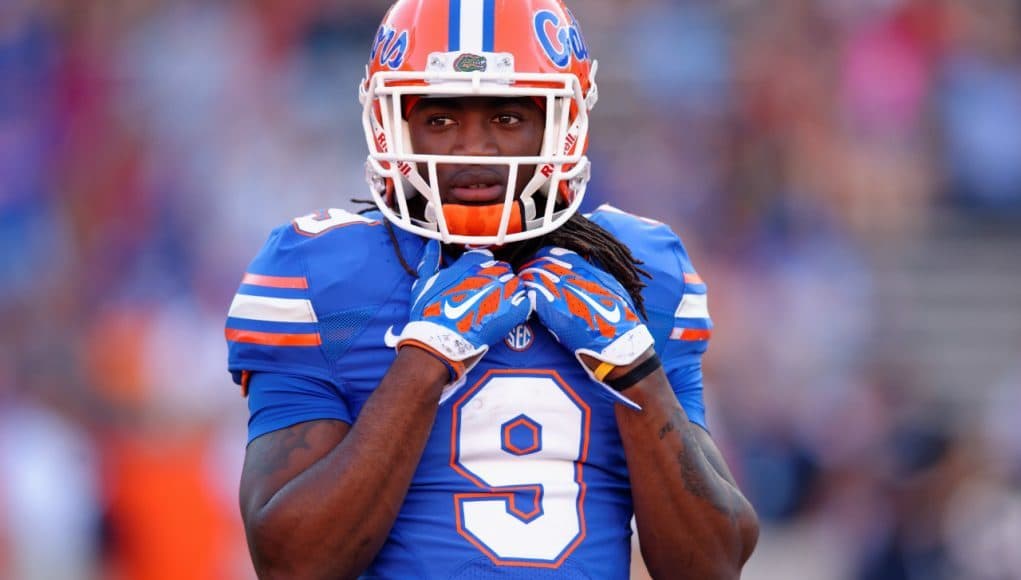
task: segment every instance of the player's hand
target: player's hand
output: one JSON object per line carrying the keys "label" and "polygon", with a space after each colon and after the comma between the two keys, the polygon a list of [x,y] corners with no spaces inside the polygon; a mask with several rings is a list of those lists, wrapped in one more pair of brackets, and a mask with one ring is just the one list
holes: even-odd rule
{"label": "player's hand", "polygon": [[509,264],[495,260],[489,250],[474,250],[466,252],[447,268],[440,270],[441,248],[439,241],[429,241],[418,269],[419,278],[412,288],[410,319],[397,337],[388,332],[387,344],[399,349],[410,344],[427,350],[447,365],[451,375],[451,384],[458,382],[481,358],[491,345],[502,339],[516,326],[526,321],[532,310],[525,290]]}
{"label": "player's hand", "polygon": [[[527,288],[535,310],[541,321],[554,335],[561,344],[573,352],[588,374],[603,386],[604,390],[615,400],[636,408],[636,404],[605,384],[602,379],[614,368],[629,365],[637,361],[654,343],[652,336],[638,316],[628,293],[616,279],[572,251],[555,247],[541,249],[534,260],[525,265],[518,275]],[[582,355],[596,360],[588,365]]]}

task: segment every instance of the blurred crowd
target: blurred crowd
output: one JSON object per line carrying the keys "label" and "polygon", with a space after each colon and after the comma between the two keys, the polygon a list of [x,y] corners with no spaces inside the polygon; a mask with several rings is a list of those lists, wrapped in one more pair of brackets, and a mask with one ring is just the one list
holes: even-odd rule
{"label": "blurred crowd", "polygon": [[[1021,6],[1013,0],[575,0],[573,9],[601,66],[590,155],[596,167],[585,209],[604,202],[669,223],[683,238],[709,289],[716,330],[705,364],[710,427],[763,519],[762,541],[745,574],[746,579],[880,580],[1021,579],[1021,321],[1011,359],[977,384],[941,384],[896,354],[883,285],[899,248],[926,246],[944,219],[967,224],[966,241],[981,254],[985,232],[1021,236]],[[356,95],[372,36],[387,3],[382,0],[6,0],[0,4],[0,379],[0,579],[240,579],[252,577],[236,505],[248,410],[225,370],[224,316],[244,268],[273,226],[321,207],[353,207],[352,198],[364,198],[364,141]]]}

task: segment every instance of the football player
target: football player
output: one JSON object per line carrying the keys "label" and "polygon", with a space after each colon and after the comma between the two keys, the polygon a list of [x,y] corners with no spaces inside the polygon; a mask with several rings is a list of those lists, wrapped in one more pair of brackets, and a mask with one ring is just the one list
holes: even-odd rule
{"label": "football player", "polygon": [[636,519],[644,561],[655,578],[737,578],[757,539],[757,521],[706,429],[700,361],[711,333],[705,286],[676,235],[665,225],[605,206],[586,216],[578,212],[590,173],[587,156],[589,112],[596,103],[595,65],[574,16],[557,0],[400,0],[390,8],[374,38],[361,91],[370,187],[377,209],[358,215],[333,208],[305,216],[275,230],[244,276],[226,321],[230,371],[247,396],[251,415],[240,501],[253,563],[262,578],[627,578],[632,516]]}

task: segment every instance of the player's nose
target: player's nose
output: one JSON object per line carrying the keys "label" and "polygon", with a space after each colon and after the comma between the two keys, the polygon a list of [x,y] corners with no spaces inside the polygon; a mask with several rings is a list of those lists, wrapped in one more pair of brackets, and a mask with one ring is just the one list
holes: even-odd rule
{"label": "player's nose", "polygon": [[499,154],[499,146],[495,135],[494,128],[487,118],[482,115],[470,114],[462,123],[458,132],[454,154],[472,156],[494,156]]}

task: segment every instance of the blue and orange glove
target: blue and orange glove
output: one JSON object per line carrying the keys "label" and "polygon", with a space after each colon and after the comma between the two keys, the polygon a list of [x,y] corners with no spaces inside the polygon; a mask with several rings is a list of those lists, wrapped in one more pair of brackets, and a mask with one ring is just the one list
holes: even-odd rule
{"label": "blue and orange glove", "polygon": [[[555,247],[548,247],[541,250],[534,259],[521,269],[519,276],[527,288],[535,310],[541,321],[563,346],[572,351],[591,378],[599,383],[612,399],[639,410],[638,405],[602,381],[613,368],[632,364],[654,344],[653,336],[638,316],[628,293],[616,279],[572,251]],[[587,355],[601,362],[596,368],[590,368],[579,355]]]}
{"label": "blue and orange glove", "polygon": [[469,250],[447,268],[440,270],[441,248],[439,241],[429,241],[418,268],[419,280],[413,285],[409,321],[397,336],[388,330],[386,344],[398,348],[412,344],[427,351],[446,364],[450,372],[450,385],[456,385],[482,357],[491,345],[501,340],[516,326],[526,321],[531,312],[531,306],[525,290],[509,264],[495,260],[488,250]]}

